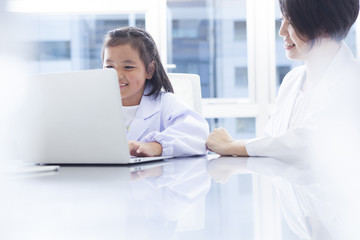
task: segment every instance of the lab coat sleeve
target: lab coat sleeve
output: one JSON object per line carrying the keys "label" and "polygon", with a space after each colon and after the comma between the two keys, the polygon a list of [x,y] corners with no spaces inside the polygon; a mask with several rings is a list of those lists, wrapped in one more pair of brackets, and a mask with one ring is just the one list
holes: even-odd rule
{"label": "lab coat sleeve", "polygon": [[143,140],[145,142],[150,142],[154,141],[158,142],[162,145],[163,151],[162,156],[174,156],[176,157],[183,156],[202,155],[207,153],[205,142],[209,134],[209,128],[208,124],[204,118],[194,111],[186,107],[182,101],[172,93],[166,93],[162,95],[161,104],[161,119],[164,130],[162,131],[154,131],[145,136]]}
{"label": "lab coat sleeve", "polygon": [[249,156],[258,156],[271,157],[280,160],[293,161],[295,162],[300,160],[309,159],[312,155],[313,146],[311,141],[314,134],[314,130],[310,128],[302,127],[292,129],[279,136],[269,136],[261,137],[249,140],[245,144],[247,152]]}

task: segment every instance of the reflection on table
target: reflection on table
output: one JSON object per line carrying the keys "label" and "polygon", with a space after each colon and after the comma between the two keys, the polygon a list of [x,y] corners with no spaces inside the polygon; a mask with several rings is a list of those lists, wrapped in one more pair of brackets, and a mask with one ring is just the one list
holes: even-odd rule
{"label": "reflection on table", "polygon": [[46,172],[34,174],[16,173],[2,174],[0,186],[1,193],[0,208],[1,239],[188,239],[262,239],[266,240],[279,239],[352,239],[344,234],[343,207],[337,200],[336,192],[315,174],[308,163],[288,162],[267,158],[220,157],[215,155],[196,157],[178,158],[138,165],[125,166],[113,165],[65,165],[55,172]]}

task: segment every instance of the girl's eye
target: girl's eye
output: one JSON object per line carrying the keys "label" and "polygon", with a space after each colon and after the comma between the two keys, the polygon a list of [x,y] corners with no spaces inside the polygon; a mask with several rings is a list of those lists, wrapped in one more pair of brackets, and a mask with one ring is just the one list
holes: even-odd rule
{"label": "girl's eye", "polygon": [[105,68],[113,68],[113,66],[105,66]]}
{"label": "girl's eye", "polygon": [[123,68],[127,69],[131,69],[135,67],[131,66],[126,66]]}

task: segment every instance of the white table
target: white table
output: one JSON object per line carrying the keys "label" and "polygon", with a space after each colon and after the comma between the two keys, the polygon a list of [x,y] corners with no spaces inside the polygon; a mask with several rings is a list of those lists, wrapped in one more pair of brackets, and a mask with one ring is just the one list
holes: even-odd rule
{"label": "white table", "polygon": [[117,239],[184,239],[188,240],[235,239],[291,240],[304,238],[315,239],[325,239],[336,230],[332,222],[337,218],[330,210],[332,206],[325,200],[313,176],[306,167],[282,162],[272,159],[223,157],[216,159],[212,156],[173,159],[148,164],[144,167],[137,165],[132,167],[112,165],[107,166],[91,165],[79,166],[63,165],[58,171],[35,173],[18,173],[14,171],[10,174],[3,174],[1,179],[0,222],[0,239],[38,239],[74,239],[79,240],[104,239],[108,240]]}

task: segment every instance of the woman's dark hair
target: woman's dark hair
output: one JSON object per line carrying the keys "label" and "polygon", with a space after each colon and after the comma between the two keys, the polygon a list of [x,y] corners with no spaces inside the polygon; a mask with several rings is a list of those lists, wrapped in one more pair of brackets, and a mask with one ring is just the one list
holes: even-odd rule
{"label": "woman's dark hair", "polygon": [[300,38],[313,42],[321,37],[328,36],[334,40],[339,41],[345,38],[356,19],[359,13],[359,0],[279,0],[281,10],[282,14],[292,25]]}
{"label": "woman's dark hair", "polygon": [[144,30],[134,27],[126,27],[113,30],[108,32],[104,40],[102,51],[102,59],[104,62],[104,52],[107,47],[115,47],[121,45],[129,44],[132,48],[138,52],[140,59],[144,62],[145,67],[148,74],[150,65],[154,60],[155,69],[152,78],[147,80],[145,84],[145,88],[149,89],[146,94],[146,96],[153,96],[157,98],[162,89],[168,92],[174,92],[172,86],[168,77],[161,62],[157,47],[152,37]]}

